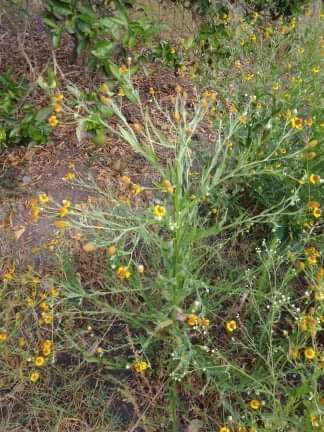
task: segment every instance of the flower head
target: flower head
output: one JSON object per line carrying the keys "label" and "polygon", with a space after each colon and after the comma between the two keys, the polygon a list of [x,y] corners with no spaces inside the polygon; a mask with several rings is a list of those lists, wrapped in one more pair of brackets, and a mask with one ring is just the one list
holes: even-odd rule
{"label": "flower head", "polygon": [[32,373],[31,371],[30,377],[30,381],[33,383],[37,382],[39,380],[40,376],[39,372],[35,371],[33,371]]}
{"label": "flower head", "polygon": [[131,273],[128,269],[128,267],[124,266],[119,266],[116,273],[118,278],[122,280],[129,279],[131,277]]}
{"label": "flower head", "polygon": [[142,373],[147,369],[149,368],[149,364],[145,361],[136,361],[133,365],[134,370],[138,373]]}
{"label": "flower head", "polygon": [[194,314],[189,314],[187,317],[187,322],[189,326],[194,327],[192,326],[196,326],[198,325],[200,321],[198,316]]}
{"label": "flower head", "polygon": [[259,410],[261,406],[261,402],[260,401],[256,399],[252,399],[249,404],[251,409],[255,410]]}
{"label": "flower head", "polygon": [[311,174],[309,178],[309,181],[310,183],[316,185],[314,184],[319,184],[321,180],[321,179],[320,175],[312,174]]}
{"label": "flower head", "polygon": [[39,356],[37,357],[36,357],[35,361],[35,365],[39,367],[43,366],[45,361],[44,357],[43,356]]}
{"label": "flower head", "polygon": [[48,124],[52,127],[54,128],[55,127],[58,125],[59,121],[55,115],[51,115],[48,119]]}
{"label": "flower head", "polygon": [[231,320],[226,322],[226,330],[230,332],[230,333],[234,332],[237,328],[237,324],[235,320]]}
{"label": "flower head", "polygon": [[107,250],[109,256],[111,257],[115,255],[116,255],[117,251],[117,247],[114,245],[110,245]]}
{"label": "flower head", "polygon": [[291,118],[291,124],[294,129],[296,129],[301,130],[303,127],[303,120],[300,118],[296,116],[295,116]]}
{"label": "flower head", "polygon": [[156,205],[155,205],[153,210],[154,214],[155,215],[157,219],[162,219],[166,214],[166,209],[165,207],[158,204]]}
{"label": "flower head", "polygon": [[315,350],[313,348],[309,347],[307,348],[305,348],[304,353],[305,358],[308,360],[313,360],[315,358],[316,354]]}
{"label": "flower head", "polygon": [[7,339],[7,333],[5,332],[0,332],[0,343],[2,343],[6,341]]}
{"label": "flower head", "polygon": [[43,193],[42,193],[38,195],[39,202],[42,204],[47,203],[49,200],[49,196],[47,194]]}

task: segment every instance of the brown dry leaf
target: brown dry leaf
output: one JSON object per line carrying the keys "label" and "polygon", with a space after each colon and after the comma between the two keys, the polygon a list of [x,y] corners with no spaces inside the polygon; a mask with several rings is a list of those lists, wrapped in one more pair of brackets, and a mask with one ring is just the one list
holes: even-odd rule
{"label": "brown dry leaf", "polygon": [[23,235],[26,230],[26,227],[22,226],[18,227],[14,230],[14,236],[16,240],[19,240],[22,235]]}

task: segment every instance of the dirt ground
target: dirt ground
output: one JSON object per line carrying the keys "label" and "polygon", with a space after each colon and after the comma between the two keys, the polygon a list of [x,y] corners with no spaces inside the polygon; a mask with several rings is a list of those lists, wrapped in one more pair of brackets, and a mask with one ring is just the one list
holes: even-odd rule
{"label": "dirt ground", "polygon": [[[43,216],[37,224],[31,223],[30,210],[31,199],[41,193],[46,193],[58,204],[64,199],[79,203],[90,199],[87,192],[63,180],[64,175],[72,168],[82,177],[90,174],[104,187],[118,188],[120,175],[128,175],[134,180],[146,185],[152,181],[152,170],[143,158],[135,154],[128,145],[119,141],[114,137],[108,137],[104,145],[96,146],[87,138],[80,143],[76,140],[75,125],[65,120],[63,115],[60,124],[55,130],[46,146],[26,148],[21,147],[7,149],[0,154],[0,255],[5,266],[13,261],[43,266],[43,262],[40,253],[45,249],[55,250],[55,241],[57,234],[50,219]],[[12,68],[17,77],[24,76],[32,83],[53,59],[53,54],[49,45],[45,29],[39,19],[29,21],[24,32],[17,34],[4,26],[0,31],[0,73]],[[140,92],[144,105],[148,106],[156,121],[163,127],[164,120],[153,106],[153,101],[149,93],[151,86],[155,89],[157,97],[163,106],[168,106],[174,93],[175,84],[179,83],[190,91],[190,82],[185,82],[170,70],[166,70],[155,64],[148,67],[148,75],[134,78]],[[67,39],[55,53],[61,89],[64,94],[66,85],[73,83],[83,88],[94,88],[103,78],[99,76],[92,77],[86,67],[71,63],[72,43]],[[131,123],[137,118],[136,110],[125,102],[124,108]],[[41,105],[43,96],[35,89],[30,97]]]}

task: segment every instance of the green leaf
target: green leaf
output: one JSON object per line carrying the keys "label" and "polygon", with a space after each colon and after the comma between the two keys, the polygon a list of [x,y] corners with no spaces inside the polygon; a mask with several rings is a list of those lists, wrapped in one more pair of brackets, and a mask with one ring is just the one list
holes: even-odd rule
{"label": "green leaf", "polygon": [[98,58],[103,59],[107,58],[111,53],[113,50],[115,46],[115,44],[110,41],[106,40],[102,40],[96,43],[94,48],[91,52],[94,56]]}
{"label": "green leaf", "polygon": [[38,122],[46,121],[44,120],[47,119],[52,112],[52,108],[50,107],[45,107],[43,108],[37,112],[36,117],[35,115],[35,120]]}
{"label": "green leaf", "polygon": [[70,6],[63,2],[58,0],[51,0],[50,3],[51,6],[53,10],[54,14],[56,14],[65,16],[69,16],[73,14],[73,13]]}
{"label": "green leaf", "polygon": [[118,66],[113,63],[109,63],[109,67],[111,72],[115,78],[119,81],[121,78],[121,72],[120,74]]}

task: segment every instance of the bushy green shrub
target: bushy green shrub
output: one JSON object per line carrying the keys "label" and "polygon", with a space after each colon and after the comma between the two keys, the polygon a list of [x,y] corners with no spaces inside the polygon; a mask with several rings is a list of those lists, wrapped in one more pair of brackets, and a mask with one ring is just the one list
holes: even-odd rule
{"label": "bushy green shrub", "polygon": [[25,99],[28,89],[28,84],[26,80],[21,79],[17,82],[10,78],[10,73],[4,73],[0,75],[0,150],[13,145],[22,145],[45,144],[51,131],[51,128],[46,121],[52,110],[51,108],[47,107],[37,109],[33,103]]}

